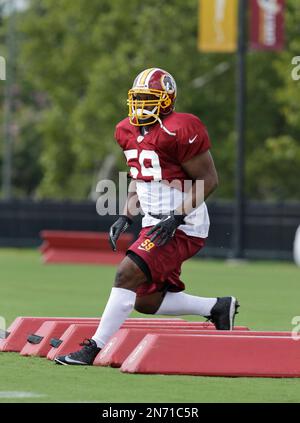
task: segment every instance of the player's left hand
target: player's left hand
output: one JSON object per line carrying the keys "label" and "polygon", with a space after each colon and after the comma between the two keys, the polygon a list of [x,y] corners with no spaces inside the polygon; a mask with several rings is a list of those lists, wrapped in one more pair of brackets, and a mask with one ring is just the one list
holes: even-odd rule
{"label": "player's left hand", "polygon": [[147,236],[154,234],[150,239],[151,243],[152,242],[159,237],[159,239],[156,245],[159,246],[165,245],[174,235],[179,225],[184,224],[185,215],[177,215],[172,212],[169,214],[162,218],[159,223],[154,226],[147,232]]}

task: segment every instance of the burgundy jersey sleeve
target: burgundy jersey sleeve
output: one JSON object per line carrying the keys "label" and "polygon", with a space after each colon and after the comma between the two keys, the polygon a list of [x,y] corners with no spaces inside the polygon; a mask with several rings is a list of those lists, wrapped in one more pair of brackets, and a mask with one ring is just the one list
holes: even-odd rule
{"label": "burgundy jersey sleeve", "polygon": [[196,156],[205,152],[211,148],[211,144],[207,129],[203,123],[195,116],[191,116],[188,120],[186,120],[182,126],[177,130],[177,148],[178,160],[182,163],[187,161]]}
{"label": "burgundy jersey sleeve", "polygon": [[130,127],[128,122],[128,119],[124,119],[116,125],[115,130],[114,136],[117,142],[123,150],[130,148],[129,146],[131,137]]}
{"label": "burgundy jersey sleeve", "polygon": [[114,136],[117,142],[120,146],[122,148],[126,147],[125,146],[124,143],[124,139],[122,139],[121,134],[122,132],[118,125],[117,125],[115,129],[115,131]]}

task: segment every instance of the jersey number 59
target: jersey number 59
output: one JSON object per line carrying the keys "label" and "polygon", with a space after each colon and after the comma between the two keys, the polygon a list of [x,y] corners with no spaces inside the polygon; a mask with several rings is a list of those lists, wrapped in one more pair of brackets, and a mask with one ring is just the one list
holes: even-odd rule
{"label": "jersey number 59", "polygon": [[[155,151],[147,150],[142,150],[139,155],[138,149],[133,149],[129,150],[125,150],[124,153],[126,157],[128,165],[130,166],[129,161],[133,159],[138,159],[139,164],[141,169],[134,165],[130,167],[130,172],[133,178],[136,179],[140,171],[142,176],[147,177],[152,177],[155,181],[162,180],[162,170],[160,164],[159,157]],[[151,167],[145,167],[145,160],[149,160],[151,163]]]}

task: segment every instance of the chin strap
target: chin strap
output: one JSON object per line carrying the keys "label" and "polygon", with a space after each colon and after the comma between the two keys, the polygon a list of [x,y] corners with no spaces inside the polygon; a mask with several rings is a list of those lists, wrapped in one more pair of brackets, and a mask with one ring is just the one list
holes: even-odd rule
{"label": "chin strap", "polygon": [[[157,105],[156,107],[151,110],[151,111],[144,109],[137,109],[137,112],[140,113],[142,112],[144,115],[154,116],[153,115],[157,110]],[[134,109],[133,112],[134,114]]]}
{"label": "chin strap", "polygon": [[157,118],[158,122],[159,122],[162,129],[167,133],[172,136],[176,136],[176,133],[169,131],[163,124],[160,118],[158,116]]}
{"label": "chin strap", "polygon": [[[176,136],[176,133],[169,131],[163,124],[161,119],[160,119],[158,115],[156,119],[159,123],[161,128],[168,134],[172,136]],[[155,107],[152,111],[144,110],[143,111],[144,114],[146,115],[153,116],[153,114],[157,111],[157,107]],[[136,110],[138,111],[141,109]]]}

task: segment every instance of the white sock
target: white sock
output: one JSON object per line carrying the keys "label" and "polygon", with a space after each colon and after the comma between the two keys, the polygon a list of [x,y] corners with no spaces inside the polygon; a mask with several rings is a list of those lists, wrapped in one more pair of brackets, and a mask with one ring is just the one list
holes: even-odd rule
{"label": "white sock", "polygon": [[183,292],[174,293],[170,292],[167,292],[159,309],[155,314],[168,315],[194,315],[209,316],[212,308],[217,302],[217,298],[206,298],[195,296],[189,295]]}
{"label": "white sock", "polygon": [[97,344],[98,348],[103,348],[109,339],[120,327],[127,318],[132,311],[134,307],[136,298],[136,293],[132,291],[126,289],[113,287],[109,298],[104,311],[99,325],[96,332],[92,338]]}

